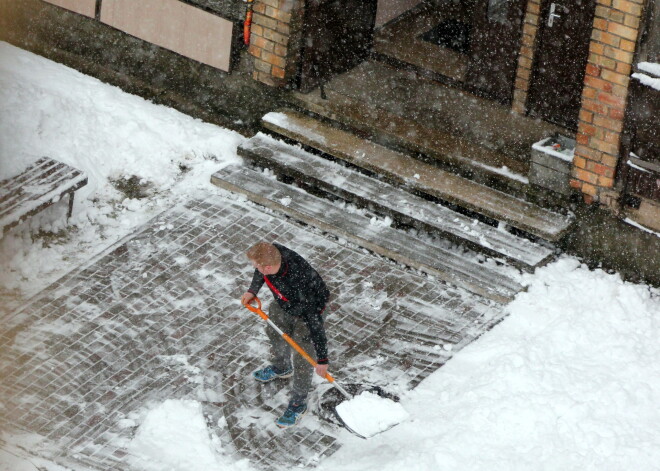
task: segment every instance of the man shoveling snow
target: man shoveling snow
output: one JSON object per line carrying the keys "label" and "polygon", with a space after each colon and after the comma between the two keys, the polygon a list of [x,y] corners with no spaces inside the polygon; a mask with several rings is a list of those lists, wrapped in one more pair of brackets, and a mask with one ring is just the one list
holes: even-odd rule
{"label": "man shoveling snow", "polygon": [[[269,286],[276,302],[270,304],[269,317],[306,351],[315,351],[317,365],[314,369],[319,376],[326,377],[328,367],[327,342],[322,314],[329,299],[329,291],[325,283],[316,270],[299,254],[279,244],[272,244],[261,242],[251,247],[247,252],[247,256],[255,268],[251,285],[241,299],[243,305],[249,304],[256,296],[265,282]],[[288,406],[283,415],[275,421],[278,426],[284,428],[292,426],[299,422],[307,411],[307,396],[311,386],[313,369],[302,356],[296,355],[292,358],[292,348],[275,330],[266,328],[271,347],[272,364],[252,373],[256,380],[265,383],[280,378],[287,378],[293,376],[293,385]]]}

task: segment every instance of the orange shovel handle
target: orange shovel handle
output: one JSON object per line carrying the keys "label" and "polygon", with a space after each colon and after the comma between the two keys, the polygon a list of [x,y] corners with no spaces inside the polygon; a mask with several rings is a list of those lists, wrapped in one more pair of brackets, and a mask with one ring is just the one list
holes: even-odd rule
{"label": "orange shovel handle", "polygon": [[[269,317],[262,309],[262,304],[258,297],[255,296],[250,302],[243,305],[249,310],[258,315],[279,333],[289,344],[313,366],[317,367],[317,362],[300,347],[289,335],[284,332],[271,321]],[[331,383],[335,383],[335,379],[327,372],[324,378]],[[256,302],[256,307],[251,305],[252,302]]]}

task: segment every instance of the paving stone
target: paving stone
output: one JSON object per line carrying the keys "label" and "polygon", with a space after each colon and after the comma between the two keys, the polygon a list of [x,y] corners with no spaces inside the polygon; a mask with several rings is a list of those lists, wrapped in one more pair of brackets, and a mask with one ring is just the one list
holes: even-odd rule
{"label": "paving stone", "polygon": [[[28,432],[42,438],[33,451],[66,466],[84,466],[100,470],[127,469],[128,452],[124,447],[136,429],[119,427],[119,420],[151,403],[171,398],[201,398],[209,389],[223,395],[218,403],[202,403],[210,430],[218,436],[225,452],[248,459],[262,469],[287,469],[299,465],[312,468],[353,436],[315,415],[314,406],[328,385],[320,384],[310,397],[312,410],[298,428],[282,431],[272,423],[286,406],[289,385],[285,380],[262,386],[251,379],[251,372],[267,361],[268,349],[262,322],[237,302],[251,280],[251,269],[244,256],[245,249],[264,237],[301,251],[322,274],[331,288],[332,299],[326,313],[332,369],[342,381],[372,383],[402,391],[415,386],[503,317],[503,306],[409,270],[359,248],[341,245],[334,238],[231,199],[206,200],[195,200],[162,214],[139,231],[79,270],[70,273],[7,318],[0,330],[0,371],[5,379],[1,385],[0,427],[5,431]],[[447,342],[454,347],[450,352],[440,348]],[[264,303],[271,302],[267,292],[263,292]]]}

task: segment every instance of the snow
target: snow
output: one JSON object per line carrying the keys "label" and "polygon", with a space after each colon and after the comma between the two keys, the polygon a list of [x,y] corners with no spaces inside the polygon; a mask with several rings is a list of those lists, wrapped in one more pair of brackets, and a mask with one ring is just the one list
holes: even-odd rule
{"label": "snow", "polygon": [[510,170],[507,166],[497,167],[492,166],[485,164],[481,162],[475,161],[477,165],[488,170],[499,174],[520,182],[524,184],[528,184],[530,180],[526,177]]}
{"label": "snow", "polygon": [[340,403],[336,408],[337,412],[344,422],[354,431],[366,438],[370,438],[377,434],[385,431],[407,419],[409,415],[401,405],[388,398],[383,398],[369,391],[364,391],[359,395],[349,400]]}
{"label": "snow", "polygon": [[660,63],[645,62],[641,62],[637,64],[639,69],[657,76],[660,76]]}
{"label": "snow", "polygon": [[263,117],[263,121],[270,123],[280,128],[287,129],[299,134],[310,140],[322,143],[326,142],[325,137],[319,134],[313,132],[294,123],[293,124],[286,114],[279,112],[269,112]]}
{"label": "snow", "polygon": [[660,415],[660,344],[659,293],[646,287],[622,282],[618,276],[589,270],[573,258],[565,257],[529,277],[530,287],[508,306],[510,317],[476,342],[467,347],[400,401],[410,415],[409,420],[365,442],[348,444],[323,463],[320,470],[398,470],[412,467],[418,471],[446,469],[479,470],[499,469],[514,470],[545,469],[614,470],[629,469],[654,471],[660,461],[660,431],[657,426]]}
{"label": "snow", "polygon": [[[48,156],[85,172],[89,178],[88,184],[76,193],[72,223],[75,227],[75,239],[64,245],[50,246],[38,239],[33,243],[28,230],[12,231],[0,241],[0,286],[8,290],[20,290],[29,297],[76,266],[76,261],[97,253],[99,245],[108,246],[131,232],[159,213],[201,191],[207,193],[216,191],[208,176],[225,165],[241,161],[234,151],[243,138],[236,133],[192,118],[167,107],[156,105],[66,67],[0,41],[0,101],[3,105],[0,115],[0,180],[16,175],[42,156]],[[29,226],[56,233],[64,228],[66,205],[64,201],[51,211],[44,211],[28,221]],[[128,198],[109,183],[111,179],[125,179],[134,174],[151,186],[150,197],[142,199]]]}
{"label": "snow", "polygon": [[[403,395],[400,403],[410,418],[366,441],[346,433],[342,447],[332,456],[319,463],[318,470],[495,470],[659,470],[660,456],[660,292],[648,286],[623,282],[619,276],[588,268],[572,257],[565,257],[525,278],[528,288],[507,307],[510,316],[477,341],[462,350],[415,389]],[[43,214],[6,235],[0,242],[0,293],[12,292],[20,302],[147,222],[155,215],[195,195],[224,194],[209,183],[210,175],[226,164],[240,162],[234,151],[242,136],[154,104],[5,43],[0,43],[0,178],[15,174],[42,155],[48,155],[87,172],[91,183],[79,193],[71,222],[75,228],[53,243],[32,236],[38,227],[56,231],[65,228],[60,218]],[[190,400],[147,404],[121,424],[136,429],[135,439],[128,445],[135,456],[134,469],[203,470],[246,470],[250,466],[222,448],[205,428],[199,402]],[[22,471],[37,468],[58,471],[62,468],[9,448],[5,435],[1,437],[0,471]],[[130,200],[113,187],[109,180],[131,174],[151,183],[147,198]],[[183,358],[175,355],[171,360],[192,375],[197,374]],[[3,295],[3,303],[10,303],[12,297]]]}
{"label": "snow", "polygon": [[627,159],[626,164],[632,168],[637,169],[635,170],[641,171],[645,173],[651,173],[650,171],[638,165],[637,165],[630,160],[628,160]]}
{"label": "snow", "polygon": [[250,469],[246,461],[236,463],[228,457],[223,455],[217,437],[210,437],[202,411],[200,402],[190,400],[175,400],[169,399],[155,406],[147,411],[129,448],[132,465],[146,471],[187,471],[194,470],[217,471],[225,470],[230,467],[235,470]]}
{"label": "snow", "polygon": [[660,90],[660,78],[656,78],[642,73],[633,73],[632,78],[639,80],[642,84],[650,87],[656,90]]}
{"label": "snow", "polygon": [[552,145],[547,145],[546,143],[554,138],[547,138],[543,140],[533,144],[532,148],[538,151],[551,155],[560,159],[568,162],[572,162],[574,157],[574,148],[566,148],[560,151],[553,149]]}
{"label": "snow", "polygon": [[650,229],[644,226],[629,218],[625,218],[624,221],[626,223],[637,228],[654,235],[658,237],[660,237],[660,232],[657,232]]}

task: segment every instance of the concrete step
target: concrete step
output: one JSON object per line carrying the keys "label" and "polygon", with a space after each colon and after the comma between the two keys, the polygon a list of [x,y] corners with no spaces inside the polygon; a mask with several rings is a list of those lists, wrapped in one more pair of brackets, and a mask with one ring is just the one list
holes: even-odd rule
{"label": "concrete step", "polygon": [[410,154],[477,182],[522,197],[531,192],[528,182],[530,151],[533,143],[558,131],[556,126],[511,113],[510,109],[496,103],[420,77],[416,74],[372,62],[365,62],[354,69],[335,78],[325,86],[326,99],[321,98],[318,90],[307,94],[293,93],[296,106],[317,115],[337,122],[382,145]]}
{"label": "concrete step", "polygon": [[570,217],[555,213],[504,193],[463,178],[404,154],[400,153],[298,112],[285,111],[269,113],[263,117],[263,125],[269,130],[356,166],[385,177],[392,183],[405,186],[409,191],[426,194],[512,226],[523,231],[549,241],[557,241],[565,234],[571,223]]}
{"label": "concrete step", "polygon": [[321,190],[391,218],[399,223],[464,244],[473,249],[505,260],[519,268],[530,271],[554,258],[553,250],[456,212],[446,207],[414,195],[406,191],[314,154],[266,135],[260,133],[240,145],[237,152],[253,165],[271,169],[279,176],[291,177],[301,186],[312,191]]}
{"label": "concrete step", "polygon": [[275,211],[349,241],[376,253],[498,302],[508,302],[523,288],[513,277],[512,268],[480,263],[478,253],[456,253],[439,242],[423,240],[407,233],[387,226],[372,224],[368,216],[350,213],[326,199],[317,197],[295,187],[278,181],[259,171],[243,166],[232,165],[214,174],[211,180],[213,184],[235,193],[244,195],[250,200]]}

